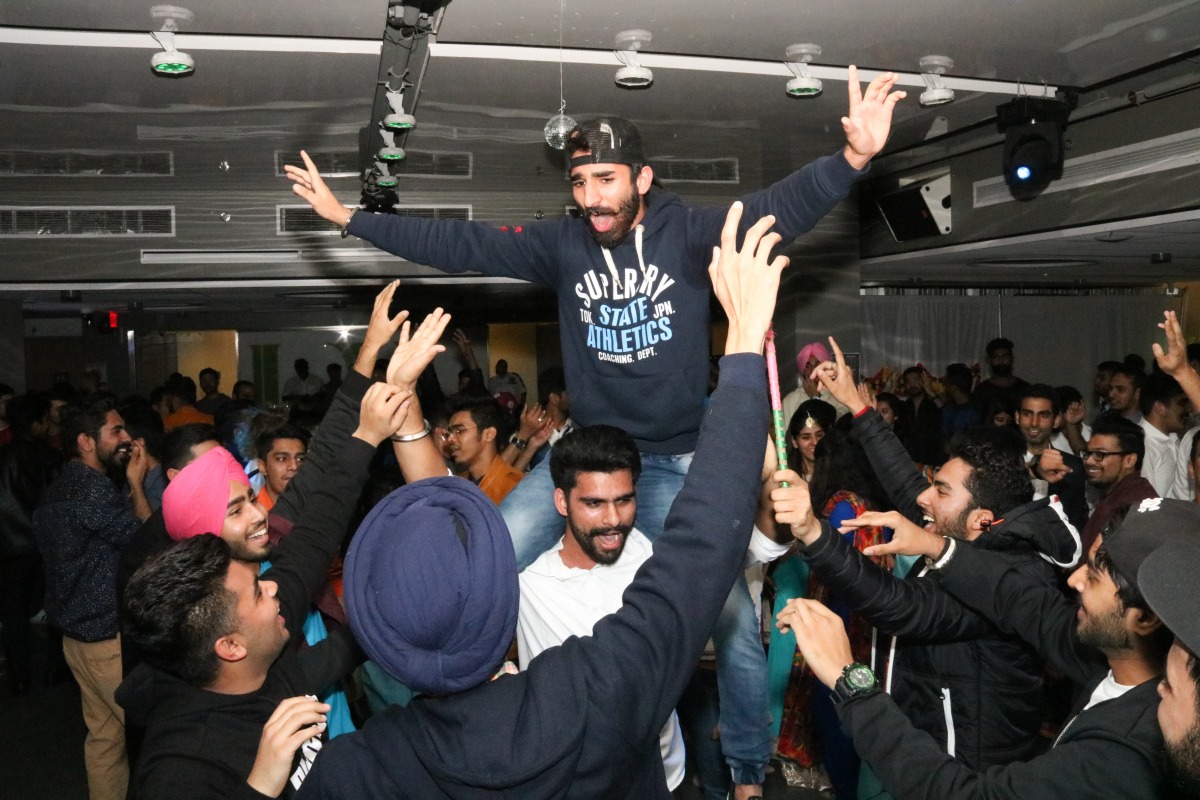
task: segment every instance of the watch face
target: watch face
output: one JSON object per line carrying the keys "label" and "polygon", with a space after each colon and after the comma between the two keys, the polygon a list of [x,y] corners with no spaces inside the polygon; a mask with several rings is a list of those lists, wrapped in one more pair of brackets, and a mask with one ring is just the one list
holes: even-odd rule
{"label": "watch face", "polygon": [[874,674],[867,666],[860,664],[854,664],[845,674],[845,679],[847,684],[855,691],[866,691],[874,688],[876,682]]}

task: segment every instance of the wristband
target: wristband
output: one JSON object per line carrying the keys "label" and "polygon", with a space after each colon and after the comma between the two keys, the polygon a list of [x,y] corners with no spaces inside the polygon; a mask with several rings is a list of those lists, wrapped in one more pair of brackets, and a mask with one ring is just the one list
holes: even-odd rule
{"label": "wristband", "polygon": [[942,551],[936,559],[930,559],[926,556],[926,560],[929,568],[935,570],[940,570],[951,560],[956,550],[957,542],[954,538],[948,536],[944,537],[946,543]]}
{"label": "wristband", "polygon": [[426,437],[431,433],[432,427],[428,420],[424,418],[423,423],[423,430],[416,433],[401,435],[397,433],[392,434],[389,438],[394,442],[401,443],[406,443],[420,440]]}
{"label": "wristband", "polygon": [[350,217],[348,217],[345,224],[339,226],[340,230],[340,234],[341,238],[348,238],[349,234],[348,230],[348,226],[353,217],[357,210],[358,209],[352,209]]}

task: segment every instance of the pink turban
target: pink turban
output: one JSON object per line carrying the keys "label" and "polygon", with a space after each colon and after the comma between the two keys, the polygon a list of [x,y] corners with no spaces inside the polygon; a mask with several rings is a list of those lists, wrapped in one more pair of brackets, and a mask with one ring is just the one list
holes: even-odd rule
{"label": "pink turban", "polygon": [[175,542],[206,533],[220,536],[230,497],[230,484],[234,482],[249,486],[249,480],[243,469],[226,448],[217,446],[208,451],[184,467],[168,485],[163,495],[162,509],[167,533]]}
{"label": "pink turban", "polygon": [[827,348],[822,344],[818,342],[812,342],[807,344],[800,350],[796,360],[797,368],[798,372],[804,377],[808,377],[806,369],[808,362],[813,355],[821,362],[830,361],[830,354]]}

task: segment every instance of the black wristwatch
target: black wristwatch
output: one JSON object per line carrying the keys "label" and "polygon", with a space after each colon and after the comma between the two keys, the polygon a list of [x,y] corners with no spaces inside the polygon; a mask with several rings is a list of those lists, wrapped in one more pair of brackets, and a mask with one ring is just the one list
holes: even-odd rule
{"label": "black wristwatch", "polygon": [[832,691],[834,704],[840,704],[852,699],[873,694],[879,690],[875,675],[868,666],[860,663],[853,663],[846,666],[834,686]]}

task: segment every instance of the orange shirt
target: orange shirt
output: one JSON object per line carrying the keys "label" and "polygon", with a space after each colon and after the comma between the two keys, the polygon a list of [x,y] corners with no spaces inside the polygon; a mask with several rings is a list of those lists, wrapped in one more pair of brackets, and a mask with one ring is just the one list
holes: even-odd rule
{"label": "orange shirt", "polygon": [[269,512],[275,504],[275,500],[271,498],[270,494],[265,487],[257,494],[257,502],[262,506],[264,510]]}
{"label": "orange shirt", "polygon": [[168,415],[163,421],[164,431],[168,432],[185,424],[202,423],[210,425],[214,424],[214,418],[210,415],[201,412],[193,406],[187,405]]}
{"label": "orange shirt", "polygon": [[525,474],[497,456],[492,462],[487,472],[483,475],[478,484],[481,491],[499,506],[504,497],[518,484]]}

